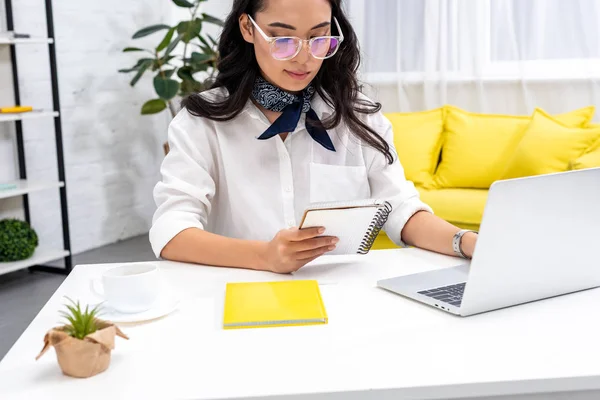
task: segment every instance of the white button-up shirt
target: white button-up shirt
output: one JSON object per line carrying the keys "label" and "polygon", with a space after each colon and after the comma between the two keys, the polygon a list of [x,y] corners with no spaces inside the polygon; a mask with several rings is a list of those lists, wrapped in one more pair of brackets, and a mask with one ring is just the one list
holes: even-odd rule
{"label": "white button-up shirt", "polygon": [[[397,159],[390,165],[383,154],[361,143],[343,123],[328,132],[336,150],[332,152],[313,140],[305,128],[305,113],[301,118],[296,129],[283,141],[278,135],[265,141],[256,138],[271,125],[266,116],[249,100],[244,110],[235,118],[226,122],[218,122],[190,115],[187,110],[182,110],[171,122],[168,135],[170,150],[161,167],[162,180],[155,186],[154,195],[157,206],[150,234],[150,241],[157,258],[169,241],[186,228],[196,228],[232,238],[268,241],[280,230],[298,225],[307,206],[315,202],[355,200],[374,198],[388,201],[394,207],[383,229],[394,242],[401,245],[401,230],[412,215],[421,210],[432,211],[429,207],[420,201],[418,193],[413,184],[405,179],[403,169]],[[390,122],[380,113],[363,116],[365,122],[382,136],[393,147],[393,134]],[[312,101],[312,107],[322,120],[332,114],[332,109],[316,94]],[[225,96],[224,89],[216,89],[203,94],[207,96]]]}

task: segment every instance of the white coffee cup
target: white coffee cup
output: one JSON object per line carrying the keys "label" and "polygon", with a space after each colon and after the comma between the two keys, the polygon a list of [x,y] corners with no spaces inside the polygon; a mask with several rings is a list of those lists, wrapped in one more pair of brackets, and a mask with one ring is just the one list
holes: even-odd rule
{"label": "white coffee cup", "polygon": [[153,263],[132,263],[112,268],[104,272],[101,279],[102,288],[98,287],[100,283],[97,279],[91,282],[91,289],[98,295],[104,298],[110,307],[117,311],[124,313],[136,313],[149,310],[157,300],[159,295],[160,289],[159,270],[157,265]]}

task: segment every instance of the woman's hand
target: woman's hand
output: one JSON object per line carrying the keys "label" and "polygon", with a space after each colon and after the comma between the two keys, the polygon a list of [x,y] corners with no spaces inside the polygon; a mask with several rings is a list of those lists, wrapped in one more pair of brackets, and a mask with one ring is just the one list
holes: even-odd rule
{"label": "woman's hand", "polygon": [[262,256],[263,262],[263,269],[273,272],[284,274],[293,272],[298,270],[305,265],[328,252],[334,250],[339,239],[332,237],[322,237],[321,235],[325,232],[324,228],[310,228],[299,230],[298,227],[279,231],[276,235],[264,248]]}

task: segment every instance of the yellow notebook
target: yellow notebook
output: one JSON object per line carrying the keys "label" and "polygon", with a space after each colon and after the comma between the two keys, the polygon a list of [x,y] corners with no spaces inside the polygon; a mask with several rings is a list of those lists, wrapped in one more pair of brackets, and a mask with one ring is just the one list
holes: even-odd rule
{"label": "yellow notebook", "polygon": [[317,281],[311,280],[299,281],[256,282],[248,283],[227,283],[226,290],[223,327],[229,329],[287,326],[326,324],[328,319]]}
{"label": "yellow notebook", "polygon": [[0,108],[0,113],[18,113],[29,112],[33,110],[33,107],[29,106],[13,106],[11,107],[6,107]]}

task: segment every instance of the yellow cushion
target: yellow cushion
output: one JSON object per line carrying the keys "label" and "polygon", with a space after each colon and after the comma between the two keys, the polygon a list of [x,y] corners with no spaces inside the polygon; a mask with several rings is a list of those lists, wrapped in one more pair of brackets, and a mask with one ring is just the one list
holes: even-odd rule
{"label": "yellow cushion", "polygon": [[[438,188],[489,188],[492,183],[500,178],[506,167],[506,162],[510,159],[531,119],[531,116],[519,116],[471,113],[454,107],[447,107],[446,122],[442,154],[442,159],[435,175],[434,186]],[[594,107],[588,107],[559,115],[555,117],[568,125],[584,126],[588,124],[594,113]]]}
{"label": "yellow cushion", "polygon": [[[480,189],[426,189],[422,187],[417,187],[421,195],[421,199],[433,209],[436,215],[457,226],[464,229],[478,230],[487,198],[488,190]],[[373,245],[371,250],[394,249],[398,247],[382,230]]]}
{"label": "yellow cushion", "polygon": [[553,118],[568,126],[573,127],[591,127],[590,121],[591,121],[594,115],[595,111],[595,106],[589,106],[579,109],[565,113],[554,115]]}
{"label": "yellow cushion", "polygon": [[435,214],[443,219],[460,227],[468,229],[476,229],[481,222],[488,194],[488,189],[462,189],[458,188],[440,189],[427,189],[419,188],[421,199],[432,208]]}
{"label": "yellow cushion", "polygon": [[439,217],[453,224],[461,224],[476,225],[480,224],[488,193],[488,189],[425,189],[419,188],[419,192],[422,200],[432,208],[434,213]]}
{"label": "yellow cushion", "polygon": [[541,110],[537,109],[533,118],[506,169],[501,179],[507,179],[566,171],[569,167],[571,162],[585,153],[600,137],[600,128],[573,128],[561,123]]}
{"label": "yellow cushion", "polygon": [[[571,168],[576,170],[583,169],[600,167],[600,140],[599,138],[593,146],[589,149],[583,155],[572,162]],[[598,125],[596,129],[600,129],[600,125]]]}
{"label": "yellow cushion", "polygon": [[406,178],[417,184],[427,184],[431,183],[439,158],[441,148],[444,119],[444,109],[441,108],[429,111],[412,113],[391,113],[386,115],[393,127],[395,147],[400,161],[405,171]]}
{"label": "yellow cushion", "polygon": [[399,248],[387,235],[385,232],[381,231],[374,243],[371,249],[372,250],[377,250],[392,249]]}

